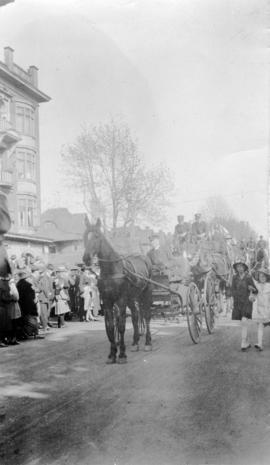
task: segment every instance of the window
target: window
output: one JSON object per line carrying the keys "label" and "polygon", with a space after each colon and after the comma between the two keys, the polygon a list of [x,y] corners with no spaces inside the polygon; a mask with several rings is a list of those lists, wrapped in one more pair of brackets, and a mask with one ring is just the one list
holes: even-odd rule
{"label": "window", "polygon": [[26,228],[32,228],[36,225],[37,211],[37,206],[36,199],[26,197],[24,198],[20,198],[18,202],[18,213],[19,227]]}
{"label": "window", "polygon": [[26,135],[34,136],[35,134],[35,113],[33,108],[27,105],[17,104],[16,107],[16,127],[19,132],[21,132]]}
{"label": "window", "polygon": [[36,157],[34,152],[30,150],[24,149],[26,150],[19,150],[17,153],[17,176],[19,180],[36,180]]}

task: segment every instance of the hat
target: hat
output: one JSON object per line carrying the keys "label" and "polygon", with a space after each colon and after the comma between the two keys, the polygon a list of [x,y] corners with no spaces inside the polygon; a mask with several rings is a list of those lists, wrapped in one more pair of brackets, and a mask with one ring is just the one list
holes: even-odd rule
{"label": "hat", "polygon": [[65,266],[63,265],[57,267],[55,271],[58,272],[66,272],[67,270]]}
{"label": "hat", "polygon": [[21,268],[16,271],[16,273],[19,279],[22,279],[27,277],[30,276],[30,273],[28,268]]}
{"label": "hat", "polygon": [[44,272],[46,269],[46,265],[44,263],[38,262],[36,262],[32,265],[31,270],[33,272],[37,271],[41,272]]}
{"label": "hat", "polygon": [[238,264],[239,265],[240,264],[244,266],[246,272],[247,270],[248,272],[248,266],[242,258],[239,258],[234,262],[233,267],[236,272],[236,268]]}

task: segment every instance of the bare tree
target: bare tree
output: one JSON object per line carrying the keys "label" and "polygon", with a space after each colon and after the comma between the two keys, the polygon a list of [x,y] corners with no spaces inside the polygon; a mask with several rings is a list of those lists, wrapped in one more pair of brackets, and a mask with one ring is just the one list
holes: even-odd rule
{"label": "bare tree", "polygon": [[237,239],[248,239],[251,237],[257,237],[255,232],[248,222],[240,220],[236,217],[234,213],[226,201],[222,196],[212,196],[207,199],[204,205],[201,209],[201,212],[209,223],[209,224],[213,224],[217,223],[223,226]]}
{"label": "bare tree", "polygon": [[204,206],[202,207],[201,212],[206,219],[211,222],[221,218],[225,220],[231,219],[235,216],[232,210],[229,206],[225,199],[221,196],[210,196],[205,202]]}
{"label": "bare tree", "polygon": [[83,195],[85,207],[93,218],[101,216],[105,225],[115,228],[120,225],[127,226],[136,222],[150,222],[154,225],[160,225],[166,219],[166,210],[170,203],[170,196],[174,187],[169,172],[165,167],[161,166],[147,170],[138,151],[138,143],[133,140],[128,126],[122,123],[117,123],[113,118],[110,122],[91,128],[84,128],[73,144],[66,145],[61,152],[68,178],[72,183]]}

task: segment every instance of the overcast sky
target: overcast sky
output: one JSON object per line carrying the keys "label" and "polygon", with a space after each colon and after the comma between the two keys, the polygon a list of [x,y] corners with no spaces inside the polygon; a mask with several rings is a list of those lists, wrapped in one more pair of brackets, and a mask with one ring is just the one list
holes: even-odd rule
{"label": "overcast sky", "polygon": [[15,62],[24,67],[34,64],[39,67],[39,88],[52,97],[51,102],[41,105],[40,114],[42,197],[42,206],[66,206],[75,211],[82,211],[81,201],[65,189],[61,174],[60,153],[62,145],[73,141],[84,123],[99,123],[112,115],[126,120],[139,141],[141,151],[149,164],[165,160],[176,175],[177,193],[170,228],[175,221],[174,215],[182,212],[190,219],[209,194],[219,194],[224,196],[239,217],[249,220],[258,232],[266,232],[266,180],[268,125],[268,85],[266,43],[266,1],[254,0],[71,0],[16,0],[0,10],[0,48],[10,44],[15,50]]}

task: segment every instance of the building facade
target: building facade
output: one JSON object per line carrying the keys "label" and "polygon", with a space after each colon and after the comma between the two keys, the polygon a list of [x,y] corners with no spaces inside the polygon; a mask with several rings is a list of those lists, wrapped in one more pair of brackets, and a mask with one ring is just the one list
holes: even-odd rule
{"label": "building facade", "polygon": [[47,252],[50,242],[40,237],[37,231],[40,225],[41,208],[40,187],[40,161],[39,138],[39,105],[50,100],[48,96],[38,89],[38,69],[31,65],[27,71],[16,64],[13,58],[14,50],[10,47],[4,47],[4,60],[0,62],[0,188],[7,196],[12,225],[10,230],[6,237],[12,252],[19,250],[38,249],[39,253]]}

